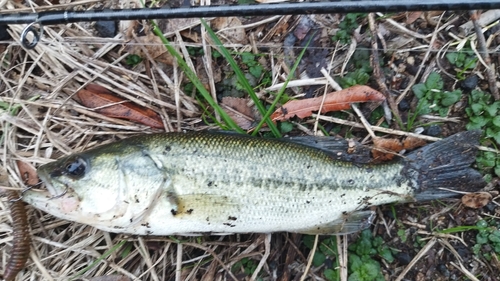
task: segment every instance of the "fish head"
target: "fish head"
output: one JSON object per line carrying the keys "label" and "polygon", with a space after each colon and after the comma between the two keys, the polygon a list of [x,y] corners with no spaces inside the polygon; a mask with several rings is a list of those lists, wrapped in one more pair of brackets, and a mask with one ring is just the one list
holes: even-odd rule
{"label": "fish head", "polygon": [[96,226],[101,229],[116,228],[129,224],[133,217],[132,212],[136,214],[147,208],[152,196],[150,191],[142,192],[144,186],[153,185],[161,180],[152,184],[148,181],[157,180],[158,176],[164,176],[156,167],[151,158],[144,155],[140,148],[128,147],[113,149],[113,147],[106,147],[102,149],[92,150],[67,156],[39,167],[37,171],[39,178],[45,183],[46,189],[42,191],[34,190],[23,193],[23,200],[37,208],[60,218]]}

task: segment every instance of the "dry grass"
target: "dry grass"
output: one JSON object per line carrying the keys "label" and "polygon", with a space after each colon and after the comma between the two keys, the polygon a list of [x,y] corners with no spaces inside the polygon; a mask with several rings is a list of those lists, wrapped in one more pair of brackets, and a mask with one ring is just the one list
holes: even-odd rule
{"label": "dry grass", "polygon": [[[0,100],[22,109],[14,116],[3,110],[0,115],[1,137],[0,160],[8,175],[8,180],[0,186],[21,190],[25,188],[16,163],[20,161],[39,166],[61,156],[136,134],[159,132],[151,128],[124,120],[106,117],[79,104],[74,97],[76,92],[90,83],[100,84],[122,97],[160,113],[167,131],[202,130],[213,128],[202,121],[203,113],[191,93],[185,93],[182,86],[187,80],[175,63],[169,64],[158,60],[163,46],[144,43],[127,29],[112,39],[96,38],[89,23],[46,26],[43,41],[31,50],[24,50],[17,44],[1,44]],[[286,258],[286,276],[314,280],[324,280],[319,269],[309,269],[312,254],[306,258],[299,249],[300,240],[293,234],[262,235],[257,234],[211,237],[138,237],[112,234],[87,226],[60,220],[30,207],[28,212],[33,238],[31,255],[25,270],[19,275],[17,280],[68,280],[82,273],[82,279],[118,273],[132,280],[239,280],[251,278],[246,275],[235,275],[230,269],[245,257],[255,261],[266,280],[276,280],[277,265],[272,262],[281,256]],[[227,47],[236,52],[248,51],[259,52],[258,48],[266,47],[270,52],[266,62],[272,74],[273,90],[282,82],[288,71],[282,44],[286,31],[300,20],[287,16],[261,19],[244,24],[239,30],[251,38],[247,43],[233,42],[232,33],[219,32],[219,36],[227,42]],[[433,45],[436,34],[443,31],[438,25],[431,34],[423,35],[404,28],[397,22],[389,20],[383,23],[384,30],[393,32],[401,38],[387,43],[396,58],[407,59],[409,50],[426,50],[419,71],[427,71],[426,65],[435,65],[436,58],[428,59],[430,53],[439,51]],[[6,264],[12,242],[9,203],[2,199],[0,203],[0,269]],[[199,43],[185,43],[179,33],[190,28],[199,26],[199,21],[186,20],[174,22],[180,29],[166,32],[181,53],[187,54],[186,45],[202,47],[208,55],[211,49],[203,33]],[[187,61],[215,97],[214,78],[222,73],[210,55],[202,57],[203,63]],[[343,69],[352,53],[347,46],[317,47],[317,49],[330,48],[328,71]],[[297,124],[297,128],[309,134],[317,134],[317,122],[331,122],[363,128],[361,122],[338,119],[328,116],[315,116],[314,120]],[[306,85],[325,85],[328,79],[323,78],[299,79],[289,84],[290,91],[302,94],[300,87]],[[147,61],[136,67],[129,67],[124,60],[131,50],[142,52]],[[438,244],[453,248],[444,237],[437,237],[433,237],[414,259],[415,263],[431,248]],[[336,23],[337,16],[327,15],[315,18],[323,28],[326,39],[332,31],[325,27]],[[343,281],[347,278],[346,259],[348,237],[339,240],[339,253],[343,253]],[[103,6],[97,0],[58,5],[76,8]],[[0,9],[23,11],[28,8],[9,0]],[[23,26],[13,25],[9,27],[14,41],[18,42]],[[373,126],[366,129],[394,134],[409,134],[402,131]],[[468,265],[457,258],[453,265],[469,277]],[[383,221],[388,234],[395,223]],[[417,82],[416,78],[406,88],[405,93]],[[278,23],[271,29],[266,24],[270,21]],[[260,32],[265,41],[254,38]],[[412,269],[411,264],[401,274]],[[443,121],[457,121],[451,117]],[[365,36],[359,42],[370,40]],[[262,92],[263,98],[269,97]]]}

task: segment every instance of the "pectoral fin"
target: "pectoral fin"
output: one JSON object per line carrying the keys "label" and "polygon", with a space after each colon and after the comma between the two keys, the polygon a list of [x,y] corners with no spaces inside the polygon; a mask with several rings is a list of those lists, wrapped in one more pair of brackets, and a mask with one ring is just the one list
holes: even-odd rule
{"label": "pectoral fin", "polygon": [[342,218],[320,225],[315,226],[307,229],[302,229],[297,231],[298,233],[314,235],[331,235],[348,234],[360,231],[370,226],[375,218],[375,211],[356,211],[346,215]]}

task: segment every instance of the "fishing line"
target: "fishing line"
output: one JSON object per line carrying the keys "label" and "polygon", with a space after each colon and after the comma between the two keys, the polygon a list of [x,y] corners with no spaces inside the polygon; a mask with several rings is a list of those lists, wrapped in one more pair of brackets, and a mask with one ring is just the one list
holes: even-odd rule
{"label": "fishing line", "polygon": [[[21,43],[25,48],[31,49],[35,47],[40,39],[43,25],[49,25],[79,22],[125,20],[187,18],[215,17],[248,16],[294,15],[305,14],[347,13],[362,12],[389,12],[412,11],[448,10],[500,9],[500,0],[346,0],[333,0],[324,2],[307,2],[240,5],[202,6],[171,8],[167,7],[157,8],[127,9],[112,9],[77,11],[50,11],[35,13],[16,13],[0,15],[0,25],[15,24],[30,24],[22,34]],[[34,28],[33,23],[38,23],[40,33]],[[28,39],[28,34],[32,34],[33,39]]]}

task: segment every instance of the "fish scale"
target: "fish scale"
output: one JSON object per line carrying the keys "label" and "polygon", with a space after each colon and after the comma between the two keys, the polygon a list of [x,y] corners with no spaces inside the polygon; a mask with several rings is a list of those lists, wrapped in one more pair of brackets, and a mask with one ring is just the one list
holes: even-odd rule
{"label": "fish scale", "polygon": [[[484,185],[481,175],[470,167],[475,155],[480,132],[472,131],[458,134],[415,151],[396,161],[380,165],[363,164],[337,160],[343,153],[347,157],[348,142],[333,151],[291,140],[254,138],[244,135],[210,132],[172,133],[138,136],[71,155],[40,167],[37,172],[48,188],[45,192],[27,191],[22,200],[57,217],[91,225],[106,231],[144,235],[193,235],[205,233],[217,234],[284,231],[313,234],[351,233],[369,226],[374,217],[368,207],[390,203],[400,203],[416,200],[445,198],[455,195],[450,189],[462,191],[474,190]],[[312,137],[312,143],[339,144],[339,139]]]}

